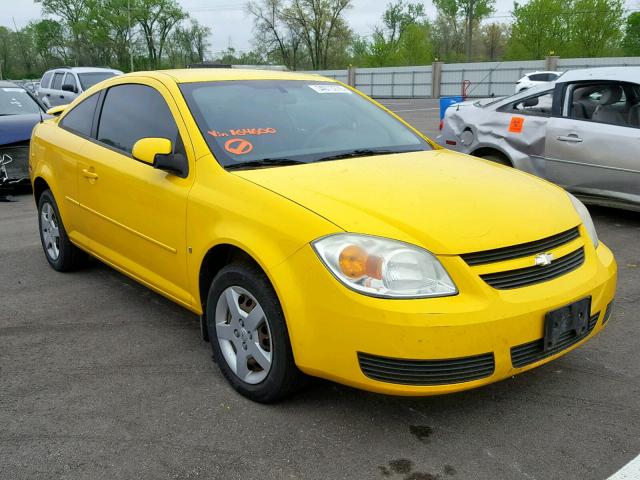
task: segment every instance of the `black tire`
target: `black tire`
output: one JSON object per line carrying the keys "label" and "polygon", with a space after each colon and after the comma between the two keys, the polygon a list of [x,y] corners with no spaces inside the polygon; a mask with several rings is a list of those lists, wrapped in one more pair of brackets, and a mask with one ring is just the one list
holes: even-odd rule
{"label": "black tire", "polygon": [[[208,334],[212,348],[214,360],[218,365],[222,373],[237,392],[253,401],[264,403],[274,402],[296,391],[302,384],[304,376],[298,369],[294,361],[285,320],[279,301],[266,275],[257,266],[246,263],[233,263],[222,268],[213,280],[207,297],[206,312]],[[265,378],[257,384],[247,383],[234,373],[222,351],[216,328],[216,309],[220,298],[229,287],[240,287],[252,295],[264,312],[264,318],[268,325],[270,336],[271,365]]]}
{"label": "black tire", "polygon": [[[38,221],[40,237],[45,257],[53,269],[60,272],[66,272],[76,270],[82,267],[86,264],[87,254],[71,243],[68,237],[65,229],[56,203],[51,190],[46,190],[41,195],[38,204]],[[56,225],[58,229],[58,237],[55,243],[59,252],[56,258],[47,247],[52,243],[45,239],[45,231],[43,231],[43,211],[49,208],[53,212]]]}
{"label": "black tire", "polygon": [[510,161],[504,157],[503,157],[499,155],[490,154],[486,155],[482,155],[481,158],[485,159],[498,164],[510,167],[512,167],[512,165]]}

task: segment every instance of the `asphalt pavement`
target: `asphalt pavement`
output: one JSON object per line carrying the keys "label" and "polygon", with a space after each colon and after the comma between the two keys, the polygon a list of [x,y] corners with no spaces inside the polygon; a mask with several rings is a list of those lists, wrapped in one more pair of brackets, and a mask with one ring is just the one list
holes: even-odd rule
{"label": "asphalt pavement", "polygon": [[[368,393],[319,380],[301,393],[278,404],[266,406],[253,403],[234,393],[211,360],[210,345],[201,341],[196,316],[98,262],[81,272],[66,274],[54,273],[44,258],[37,233],[35,204],[29,195],[19,195],[14,203],[0,203],[0,480],[8,479],[392,479],[404,480],[491,479],[606,479],[640,452],[640,214],[601,208],[591,208],[601,239],[615,251],[619,266],[619,287],[613,316],[605,330],[590,342],[551,364],[484,388],[446,396],[419,398],[399,398]],[[437,103],[432,100],[393,100],[385,103],[427,133],[437,133]]]}

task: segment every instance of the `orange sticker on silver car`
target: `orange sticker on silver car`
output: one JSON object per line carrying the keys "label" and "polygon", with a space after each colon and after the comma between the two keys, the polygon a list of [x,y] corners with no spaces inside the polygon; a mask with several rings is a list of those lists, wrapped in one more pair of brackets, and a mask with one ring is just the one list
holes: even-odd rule
{"label": "orange sticker on silver car", "polygon": [[523,128],[524,121],[524,117],[517,117],[515,116],[511,118],[511,119],[508,131],[511,133],[521,133]]}
{"label": "orange sticker on silver car", "polygon": [[243,155],[248,153],[253,150],[253,144],[246,139],[238,138],[233,138],[226,141],[224,145],[225,150],[235,155]]}

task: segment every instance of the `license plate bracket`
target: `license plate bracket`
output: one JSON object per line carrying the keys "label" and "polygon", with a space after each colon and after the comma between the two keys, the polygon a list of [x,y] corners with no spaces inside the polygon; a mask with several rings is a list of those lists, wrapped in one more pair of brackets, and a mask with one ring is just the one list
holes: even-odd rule
{"label": "license plate bracket", "polygon": [[[555,310],[546,313],[545,318],[544,351],[547,352],[555,349],[560,341],[566,339],[568,334],[573,338],[580,337],[586,334],[588,327],[590,315],[591,298],[588,297]],[[573,332],[575,336],[571,335]]]}

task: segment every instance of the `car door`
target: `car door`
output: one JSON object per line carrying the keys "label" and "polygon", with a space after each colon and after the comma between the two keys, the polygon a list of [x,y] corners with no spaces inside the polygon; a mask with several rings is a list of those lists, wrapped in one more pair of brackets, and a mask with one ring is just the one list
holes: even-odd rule
{"label": "car door", "polygon": [[544,154],[545,130],[552,111],[553,89],[538,91],[525,97],[521,97],[499,107],[491,118],[491,122],[483,125],[483,129],[490,129],[491,133],[497,140],[494,144],[486,143],[480,145],[484,147],[498,146],[510,156],[514,166],[542,176],[536,160]]}
{"label": "car door", "polygon": [[65,89],[61,90],[61,103],[62,105],[71,103],[74,99],[78,96],[79,88],[75,75],[71,72],[67,72],[64,78],[62,86],[67,86],[66,88],[72,87],[74,89],[71,91]]}
{"label": "car door", "polygon": [[185,230],[187,198],[193,181],[193,173],[187,174],[185,179],[134,159],[131,152],[134,143],[141,138],[170,138],[175,154],[185,154],[189,163],[193,163],[193,155],[187,133],[177,108],[167,89],[158,81],[148,79],[137,83],[132,79],[104,90],[94,142],[84,151],[82,163],[79,167],[79,198],[85,217],[85,224],[92,242],[92,251],[99,257],[180,303],[191,306],[193,299],[188,292],[186,268],[186,247]]}
{"label": "car door", "polygon": [[547,178],[572,191],[586,195],[603,196],[625,201],[640,202],[640,126],[630,119],[639,110],[639,86],[612,81],[602,82],[591,82],[572,83],[565,88],[562,115],[551,119],[548,126],[546,144]]}
{"label": "car door", "polygon": [[50,106],[52,107],[65,104],[61,101],[65,98],[62,91],[62,86],[65,73],[64,71],[55,71],[52,79],[50,88],[46,92],[46,98]]}
{"label": "car door", "polygon": [[50,150],[51,162],[55,167],[55,174],[57,186],[58,203],[63,205],[63,218],[66,231],[72,241],[85,248],[90,248],[88,232],[82,220],[83,213],[80,207],[78,188],[78,164],[82,161],[84,150],[89,146],[95,114],[100,94],[96,93],[83,100],[63,115],[58,124],[60,131],[56,136],[56,148]]}

